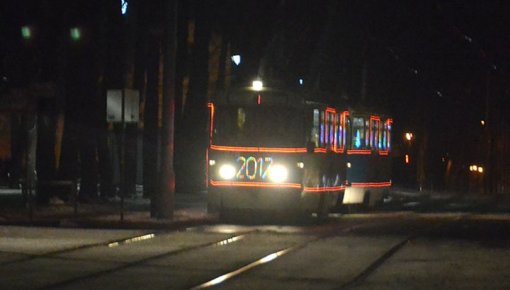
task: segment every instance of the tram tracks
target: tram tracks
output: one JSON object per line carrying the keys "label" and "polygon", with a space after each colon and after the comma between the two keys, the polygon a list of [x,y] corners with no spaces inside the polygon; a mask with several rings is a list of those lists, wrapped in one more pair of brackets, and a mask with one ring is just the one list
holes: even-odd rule
{"label": "tram tracks", "polygon": [[[122,245],[147,239],[152,238],[165,233],[166,232],[148,232],[143,234],[124,238],[116,239],[94,243],[84,244],[57,250],[45,252],[40,254],[33,254],[27,255],[18,259],[11,260],[0,263],[0,267],[13,264],[30,261],[35,259],[48,257],[60,255],[76,251],[94,248],[99,247],[111,247],[117,245]],[[13,253],[16,254],[21,254],[19,253]]]}
{"label": "tram tracks", "polygon": [[[443,226],[446,222],[444,221],[437,224],[428,227],[403,239],[399,242],[395,244],[385,252],[376,259],[367,267],[352,279],[342,284],[337,290],[344,290],[353,288],[360,285],[364,281],[373,273],[383,265],[387,261],[398,252],[414,240],[430,232]],[[466,218],[466,215],[462,215],[454,219],[454,223],[459,223]]]}
{"label": "tram tracks", "polygon": [[[345,234],[365,226],[373,227],[378,223],[368,222],[353,225],[331,233],[320,236],[316,238],[291,247],[285,248],[254,261],[243,266],[204,282],[190,288],[189,287],[183,288],[191,290],[206,289],[220,284],[243,274],[258,267],[275,260],[284,256],[298,251],[313,243],[339,236],[339,234]],[[341,290],[348,289],[358,285],[365,280],[368,276],[374,272],[396,253],[413,240],[421,236],[421,234],[415,233],[397,242],[381,255],[379,256],[363,270],[348,281],[344,283],[337,289]],[[421,231],[426,232],[441,226],[441,224],[437,224]]]}
{"label": "tram tracks", "polygon": [[[226,238],[211,242],[196,245],[184,248],[171,250],[155,255],[150,256],[132,261],[123,263],[111,268],[79,276],[75,278],[69,279],[44,286],[36,289],[58,289],[65,286],[69,286],[74,283],[106,275],[132,267],[144,264],[158,259],[165,258],[210,247],[225,246],[239,241],[255,231],[248,231],[240,234],[230,235]],[[133,243],[128,241],[119,242],[105,243],[101,246],[116,247]],[[135,238],[138,242],[146,239],[140,239]]]}
{"label": "tram tracks", "polygon": [[237,277],[245,273],[258,267],[273,261],[286,255],[297,251],[304,248],[312,243],[327,239],[329,238],[336,237],[340,234],[346,234],[356,229],[361,227],[366,224],[374,225],[370,222],[364,222],[366,223],[357,224],[353,225],[343,228],[338,231],[334,231],[330,233],[321,235],[315,238],[290,247],[284,248],[260,258],[243,266],[204,282],[190,288],[188,287],[182,289],[194,290],[205,289],[218,285],[229,280]]}
{"label": "tram tracks", "polygon": [[[223,239],[175,250],[176,249],[129,262],[125,262],[116,266],[104,270],[98,271],[46,285],[35,289],[57,289],[90,279],[97,278],[133,267],[140,266],[159,259],[166,258],[211,247],[224,246],[231,245],[246,238],[248,235],[262,232],[256,228],[252,230],[247,230],[234,233]],[[57,257],[62,254],[94,247],[115,247],[124,246],[135,242],[139,242],[159,237],[168,233],[164,232],[162,233],[147,233],[143,235],[117,241],[111,241],[93,245],[87,245],[59,251],[49,252],[42,255],[32,256],[25,260],[46,257],[44,258]],[[279,257],[306,246],[307,244],[315,239],[305,243],[282,249],[267,255],[256,261],[248,264],[241,269],[234,270],[229,276],[234,277],[246,271],[271,261]],[[354,225],[345,228],[341,231],[347,233],[359,225]],[[229,280],[224,277],[219,277],[214,281],[216,284],[221,280]],[[22,262],[21,260],[16,262]]]}
{"label": "tram tracks", "polygon": [[[289,255],[295,253],[313,243],[335,237],[341,237],[359,229],[363,231],[371,231],[386,223],[385,221],[366,220],[341,227],[336,225],[314,228],[309,233],[316,237],[285,247],[268,247],[266,253],[256,258],[246,259],[242,266],[235,266],[229,270],[224,270],[223,274],[213,275],[200,281],[193,285],[188,284],[180,289],[205,289],[225,282],[240,276],[259,267]],[[162,258],[166,258],[185,253],[189,253],[210,247],[229,246],[247,238],[250,234],[266,232],[256,228],[251,230],[247,229],[230,234],[225,238],[179,249],[175,249],[127,262],[122,262],[107,269],[93,272],[43,286],[36,289],[58,289],[66,286],[71,287],[75,284],[91,279],[98,278],[133,267],[150,265],[148,264]],[[419,235],[413,235],[399,241],[380,256],[375,258],[370,265],[349,281],[341,285],[339,289],[349,289],[359,284],[382,265],[391,257],[400,250],[410,241]],[[151,233],[117,241],[106,242],[95,246],[112,248],[132,245],[131,244],[161,237],[169,232]],[[92,247],[95,245],[88,245],[80,247],[51,252],[29,258],[32,259],[42,257],[50,258],[55,257],[60,259],[59,254],[72,252]]]}

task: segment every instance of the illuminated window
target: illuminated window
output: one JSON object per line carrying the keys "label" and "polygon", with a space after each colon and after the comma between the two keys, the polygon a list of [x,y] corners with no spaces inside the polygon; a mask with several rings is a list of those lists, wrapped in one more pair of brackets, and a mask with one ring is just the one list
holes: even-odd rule
{"label": "illuminated window", "polygon": [[320,114],[318,109],[314,109],[313,112],[313,123],[311,131],[311,140],[315,145],[317,147],[319,146],[320,134]]}
{"label": "illuminated window", "polygon": [[[325,133],[326,133],[325,130],[324,122],[320,122],[320,141],[319,145],[320,147],[324,147],[325,143],[326,136]],[[324,111],[320,111],[320,120],[324,120]]]}
{"label": "illuminated window", "polygon": [[378,117],[372,116],[370,120],[371,125],[370,128],[370,142],[369,146],[374,149],[381,149],[381,142],[380,129],[381,131],[380,124],[380,120]]}
{"label": "illuminated window", "polygon": [[386,150],[387,148],[387,138],[388,124],[386,121],[383,125],[382,134],[380,144],[381,144],[380,148],[383,150]]}
{"label": "illuminated window", "polygon": [[364,118],[356,117],[352,119],[352,141],[351,148],[356,149],[360,149],[365,147],[366,133],[367,135],[365,128],[365,122]]}
{"label": "illuminated window", "polygon": [[360,147],[361,149],[361,134],[359,129],[357,129],[355,135],[354,140],[355,140],[354,142],[355,148],[359,149]]}
{"label": "illuminated window", "polygon": [[331,147],[334,145],[335,123],[335,114],[332,112],[326,112],[326,122],[327,130],[326,128],[327,133],[326,142],[325,140],[326,146]]}
{"label": "illuminated window", "polygon": [[391,150],[391,139],[392,121],[393,123],[392,119],[387,119],[385,123],[386,127],[386,150]]}
{"label": "illuminated window", "polygon": [[342,147],[344,143],[343,144],[344,138],[343,134],[344,132],[344,127],[343,129],[344,123],[343,118],[343,114],[337,113],[336,116],[336,129],[337,127],[335,139],[336,144],[338,147]]}
{"label": "illuminated window", "polygon": [[365,147],[369,147],[371,145],[370,138],[371,140],[370,131],[370,122],[369,120],[365,120],[365,143],[366,141],[365,145],[364,143]]}
{"label": "illuminated window", "polygon": [[343,142],[343,146],[346,146],[346,144],[351,144],[351,120],[348,116],[346,112],[344,112],[345,115],[343,119],[344,121],[344,125],[342,126],[344,129],[343,139],[344,138]]}

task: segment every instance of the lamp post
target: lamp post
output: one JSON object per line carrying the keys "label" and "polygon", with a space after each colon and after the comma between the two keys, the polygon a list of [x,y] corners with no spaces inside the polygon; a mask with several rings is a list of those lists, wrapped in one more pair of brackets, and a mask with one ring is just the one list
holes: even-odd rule
{"label": "lamp post", "polygon": [[406,132],[404,135],[404,140],[406,141],[407,145],[407,152],[405,155],[405,162],[408,166],[410,164],[411,160],[410,161],[411,149],[411,145],[414,138],[414,134],[410,132]]}

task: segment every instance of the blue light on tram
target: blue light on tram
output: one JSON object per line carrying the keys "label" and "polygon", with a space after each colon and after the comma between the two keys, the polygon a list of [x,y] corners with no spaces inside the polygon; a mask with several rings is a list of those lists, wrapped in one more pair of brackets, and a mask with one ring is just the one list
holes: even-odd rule
{"label": "blue light on tram", "polygon": [[324,129],[325,129],[323,124],[321,122],[320,129],[320,145],[322,146],[324,143],[324,138],[325,140],[324,136],[325,135],[324,133]]}
{"label": "blue light on tram", "polygon": [[126,15],[127,13],[128,5],[128,1],[126,0],[121,0],[121,13],[122,15]]}
{"label": "blue light on tram", "polygon": [[361,146],[361,139],[360,132],[358,129],[356,132],[355,141],[354,143],[356,148],[360,148]]}

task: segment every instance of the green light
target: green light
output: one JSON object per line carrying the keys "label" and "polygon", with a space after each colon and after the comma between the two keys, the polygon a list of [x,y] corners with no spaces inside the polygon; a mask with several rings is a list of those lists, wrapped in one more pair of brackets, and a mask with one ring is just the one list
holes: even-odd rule
{"label": "green light", "polygon": [[30,27],[26,26],[23,26],[21,29],[21,33],[23,38],[26,39],[27,39],[31,38],[32,34],[31,36],[31,31]]}
{"label": "green light", "polygon": [[81,32],[79,28],[78,28],[75,27],[70,29],[70,36],[72,40],[76,41],[80,39],[81,37]]}

